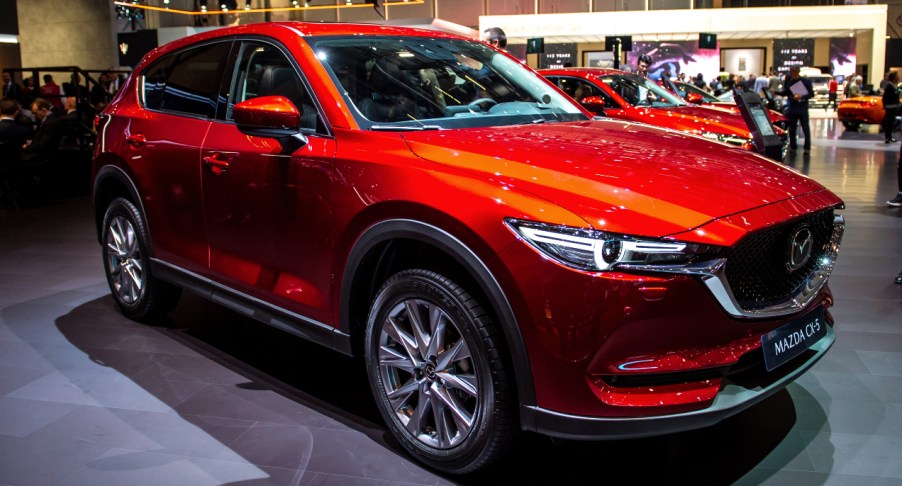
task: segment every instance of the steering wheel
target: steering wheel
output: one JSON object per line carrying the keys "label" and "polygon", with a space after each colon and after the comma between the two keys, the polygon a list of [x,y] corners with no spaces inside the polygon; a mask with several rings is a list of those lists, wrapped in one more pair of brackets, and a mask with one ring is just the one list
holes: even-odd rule
{"label": "steering wheel", "polygon": [[[482,112],[486,111],[499,103],[495,100],[490,98],[480,98],[468,104],[467,107],[471,112]],[[481,106],[483,104],[488,102],[489,106],[487,109],[483,110]]]}

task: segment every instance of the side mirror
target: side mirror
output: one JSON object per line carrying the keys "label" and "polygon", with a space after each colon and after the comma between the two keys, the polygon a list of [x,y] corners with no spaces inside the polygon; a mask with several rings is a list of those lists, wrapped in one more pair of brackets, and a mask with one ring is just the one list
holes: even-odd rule
{"label": "side mirror", "polygon": [[247,135],[275,138],[291,137],[299,133],[299,128],[301,115],[297,108],[286,98],[282,96],[263,96],[240,102],[233,107],[233,117],[239,130]]}
{"label": "side mirror", "polygon": [[703,96],[698,93],[692,92],[688,92],[686,96],[686,101],[691,104],[701,104],[703,101]]}
{"label": "side mirror", "polygon": [[603,98],[599,96],[589,96],[578,101],[584,108],[590,112],[597,114],[602,114],[605,107],[605,103]]}

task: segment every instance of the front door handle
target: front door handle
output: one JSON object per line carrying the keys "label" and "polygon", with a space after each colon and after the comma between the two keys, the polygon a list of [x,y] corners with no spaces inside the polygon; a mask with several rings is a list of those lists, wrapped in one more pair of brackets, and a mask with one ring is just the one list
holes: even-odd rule
{"label": "front door handle", "polygon": [[203,157],[204,162],[211,170],[215,175],[220,175],[226,172],[229,167],[229,162],[221,159],[219,154],[214,154],[212,155]]}
{"label": "front door handle", "polygon": [[134,134],[126,136],[126,140],[129,145],[132,149],[137,149],[143,147],[146,143],[146,137],[142,134]]}

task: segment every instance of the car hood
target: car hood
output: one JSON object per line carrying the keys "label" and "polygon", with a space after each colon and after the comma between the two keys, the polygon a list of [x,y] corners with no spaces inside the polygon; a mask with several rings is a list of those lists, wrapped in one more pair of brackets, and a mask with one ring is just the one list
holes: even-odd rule
{"label": "car hood", "polygon": [[[561,206],[579,216],[596,229],[637,235],[661,237],[697,228],[715,219],[825,189],[814,181],[792,170],[750,152],[701,138],[637,123],[617,120],[598,120],[585,122],[414,132],[402,134],[413,153],[427,160],[463,171],[474,172],[507,188],[525,191]],[[511,217],[529,217],[528,213],[511,213]]]}
{"label": "car hood", "polygon": [[751,137],[747,124],[738,111],[728,107],[687,105],[665,108],[655,109],[655,111],[664,112],[673,120],[694,127],[698,130],[742,136],[747,138]]}

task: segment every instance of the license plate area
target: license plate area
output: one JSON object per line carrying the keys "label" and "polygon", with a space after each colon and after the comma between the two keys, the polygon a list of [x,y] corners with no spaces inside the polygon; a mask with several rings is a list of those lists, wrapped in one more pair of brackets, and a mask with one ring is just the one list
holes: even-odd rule
{"label": "license plate area", "polygon": [[771,371],[798,356],[827,334],[827,327],[824,308],[818,307],[817,309],[786,324],[762,336],[761,341],[765,364],[767,371]]}

